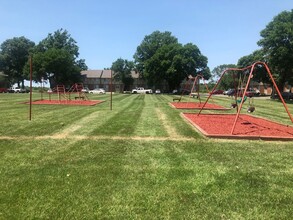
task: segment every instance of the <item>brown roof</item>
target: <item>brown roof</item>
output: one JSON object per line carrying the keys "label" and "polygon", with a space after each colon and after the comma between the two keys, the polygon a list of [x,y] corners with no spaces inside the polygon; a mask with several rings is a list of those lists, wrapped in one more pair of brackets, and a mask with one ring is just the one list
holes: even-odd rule
{"label": "brown roof", "polygon": [[[85,71],[81,71],[81,75],[86,75],[87,78],[111,78],[111,70],[87,70]],[[139,78],[139,74],[134,71],[131,71],[131,74],[133,78]],[[113,75],[113,72],[112,73]]]}

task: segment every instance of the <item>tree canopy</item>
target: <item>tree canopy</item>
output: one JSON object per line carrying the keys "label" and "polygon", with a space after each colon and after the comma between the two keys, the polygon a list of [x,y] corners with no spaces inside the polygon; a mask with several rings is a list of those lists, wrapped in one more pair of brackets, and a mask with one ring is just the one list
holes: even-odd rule
{"label": "tree canopy", "polygon": [[29,51],[34,47],[35,43],[26,38],[22,36],[23,37],[15,37],[11,39],[9,39],[3,42],[0,47],[1,51],[0,52],[0,70],[4,72],[8,77],[8,79],[11,85],[12,84],[17,83],[19,87],[22,82],[22,88],[24,85],[24,80],[28,78],[27,77],[24,73],[24,69],[23,71],[25,65],[28,61],[29,55]]}
{"label": "tree canopy", "polygon": [[[229,72],[223,76],[221,81],[221,85],[220,83],[219,88],[226,90],[230,88],[234,88],[235,86],[235,79],[233,79],[233,75],[231,74],[235,74],[233,72]],[[233,64],[223,64],[216,67],[212,70],[212,74],[217,81],[222,75],[224,71],[230,68],[237,68],[237,65]],[[236,74],[235,76],[237,76]]]}
{"label": "tree canopy", "polygon": [[178,39],[170,34],[172,32],[162,32],[156,31],[151,34],[146,36],[140,45],[138,46],[134,57],[137,70],[142,74],[144,79],[146,79],[149,85],[157,87],[164,81],[168,83],[170,90],[178,88],[182,80],[189,75],[195,75],[200,72],[207,80],[210,76],[210,72],[207,66],[207,57],[203,56],[197,46],[191,43],[184,45],[178,43]]}
{"label": "tree canopy", "polygon": [[131,70],[132,71],[134,67],[134,63],[131,61],[125,60],[121,58],[120,58],[113,62],[111,69],[114,71],[114,80],[116,80],[121,81],[124,85],[124,89],[122,90],[130,90],[130,86],[133,84],[134,80],[131,74]]}
{"label": "tree canopy", "polygon": [[136,53],[134,55],[134,59],[136,64],[136,68],[139,72],[139,73],[143,74],[144,70],[145,62],[153,56],[159,48],[165,45],[176,43],[178,43],[178,39],[171,35],[171,32],[164,32],[156,31],[151,34],[144,37],[144,39],[141,44],[137,47]]}
{"label": "tree canopy", "polygon": [[[266,62],[265,53],[264,55],[264,50],[260,49],[255,51],[251,54],[246,56],[244,56],[239,59],[237,64],[239,68],[243,68],[251,65],[255,62],[257,61]],[[270,79],[264,66],[257,66],[259,65],[255,66],[253,77],[253,81],[258,82],[270,82]]]}
{"label": "tree canopy", "polygon": [[53,33],[55,34],[50,34],[35,47],[33,51],[33,70],[34,80],[40,82],[43,77],[46,81],[48,79],[51,87],[55,87],[58,84],[70,85],[73,83],[80,82],[81,78],[80,71],[88,69],[83,59],[77,60],[79,54],[78,49],[76,42],[70,35],[66,30],[60,29]]}
{"label": "tree canopy", "polygon": [[289,11],[284,11],[275,17],[273,19],[260,34],[262,39],[258,41],[258,45],[262,47],[266,58],[269,63],[270,68],[272,68],[272,72],[274,73],[277,80],[278,85],[281,90],[286,82],[293,83],[293,10]]}

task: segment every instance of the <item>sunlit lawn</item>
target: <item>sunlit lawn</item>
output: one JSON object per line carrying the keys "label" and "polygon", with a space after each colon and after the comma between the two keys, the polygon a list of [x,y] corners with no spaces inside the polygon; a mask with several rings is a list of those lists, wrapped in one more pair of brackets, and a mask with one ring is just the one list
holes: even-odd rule
{"label": "sunlit lawn", "polygon": [[[0,128],[0,219],[291,219],[293,215],[293,142],[241,141],[206,139],[180,117],[180,111],[170,107],[168,103],[172,101],[173,95],[146,95],[114,94],[113,99],[113,111],[110,110],[109,95],[94,95],[89,98],[105,100],[102,104],[90,106],[34,105],[32,109],[32,121],[28,120],[29,106],[21,103],[29,99],[27,94],[0,94],[0,108],[2,122]],[[280,102],[267,99],[255,100],[256,111],[254,114],[287,124],[291,123]],[[226,97],[216,97],[215,102],[224,105],[229,105],[231,101]],[[292,104],[288,105],[292,112]]]}

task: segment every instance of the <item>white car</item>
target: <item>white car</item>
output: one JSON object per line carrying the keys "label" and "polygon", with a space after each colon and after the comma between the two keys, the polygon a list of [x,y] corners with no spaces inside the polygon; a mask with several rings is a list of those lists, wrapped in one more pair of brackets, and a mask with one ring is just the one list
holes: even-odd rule
{"label": "white car", "polygon": [[96,88],[98,89],[90,90],[89,89],[89,93],[92,94],[105,94],[105,90],[100,88]]}
{"label": "white car", "polygon": [[84,87],[81,91],[81,92],[88,93],[89,93],[89,89],[86,87]]}
{"label": "white car", "polygon": [[160,89],[156,89],[158,90],[155,90],[155,94],[160,94],[161,93]]}

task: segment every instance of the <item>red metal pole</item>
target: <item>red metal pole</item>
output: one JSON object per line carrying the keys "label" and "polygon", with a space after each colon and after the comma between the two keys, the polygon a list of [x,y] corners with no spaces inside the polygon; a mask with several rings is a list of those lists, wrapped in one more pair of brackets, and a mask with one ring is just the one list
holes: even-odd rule
{"label": "red metal pole", "polygon": [[[242,96],[239,108],[237,110],[236,118],[235,118],[231,132],[231,134],[232,136],[235,129],[236,124],[240,114],[240,112],[242,108],[244,101],[244,100],[249,84],[252,77],[252,74],[255,64],[253,64],[250,71],[246,85],[243,93]],[[247,69],[245,68],[243,69],[241,70],[243,70]]]}
{"label": "red metal pole", "polygon": [[110,94],[110,110],[112,110],[112,68],[111,70],[111,74],[110,87],[110,91],[111,89]]}
{"label": "red metal pole", "polygon": [[31,55],[29,59],[30,65],[30,100],[29,115],[29,119],[31,122],[32,114],[32,58]]}
{"label": "red metal pole", "polygon": [[288,115],[291,120],[292,124],[293,123],[293,119],[285,102],[278,88],[272,75],[269,68],[268,67],[265,63],[258,62],[259,64],[263,64],[265,67],[270,77],[277,92],[281,100],[286,111]]}
{"label": "red metal pole", "polygon": [[212,94],[218,86],[225,73],[229,70],[233,70],[231,69],[233,68],[224,70],[220,78],[217,82],[215,86],[213,88],[211,92],[210,92],[208,97],[203,105],[197,115],[199,116],[202,111],[204,108],[206,104],[209,100],[211,98]]}
{"label": "red metal pole", "polygon": [[266,63],[262,62],[255,62],[253,65],[242,69],[243,70],[250,68],[252,68],[251,69],[248,80],[247,84],[245,88],[245,90],[242,97],[241,103],[236,116],[232,129],[231,133],[232,135],[235,128],[237,121],[239,117],[240,112],[244,101],[244,97],[247,91],[250,81],[252,77],[253,69],[254,71],[255,66],[259,64],[264,66],[266,69],[275,88],[278,94],[289,117],[292,123],[293,123],[293,119],[285,102],[279,90],[271,73],[269,68],[268,67]]}

